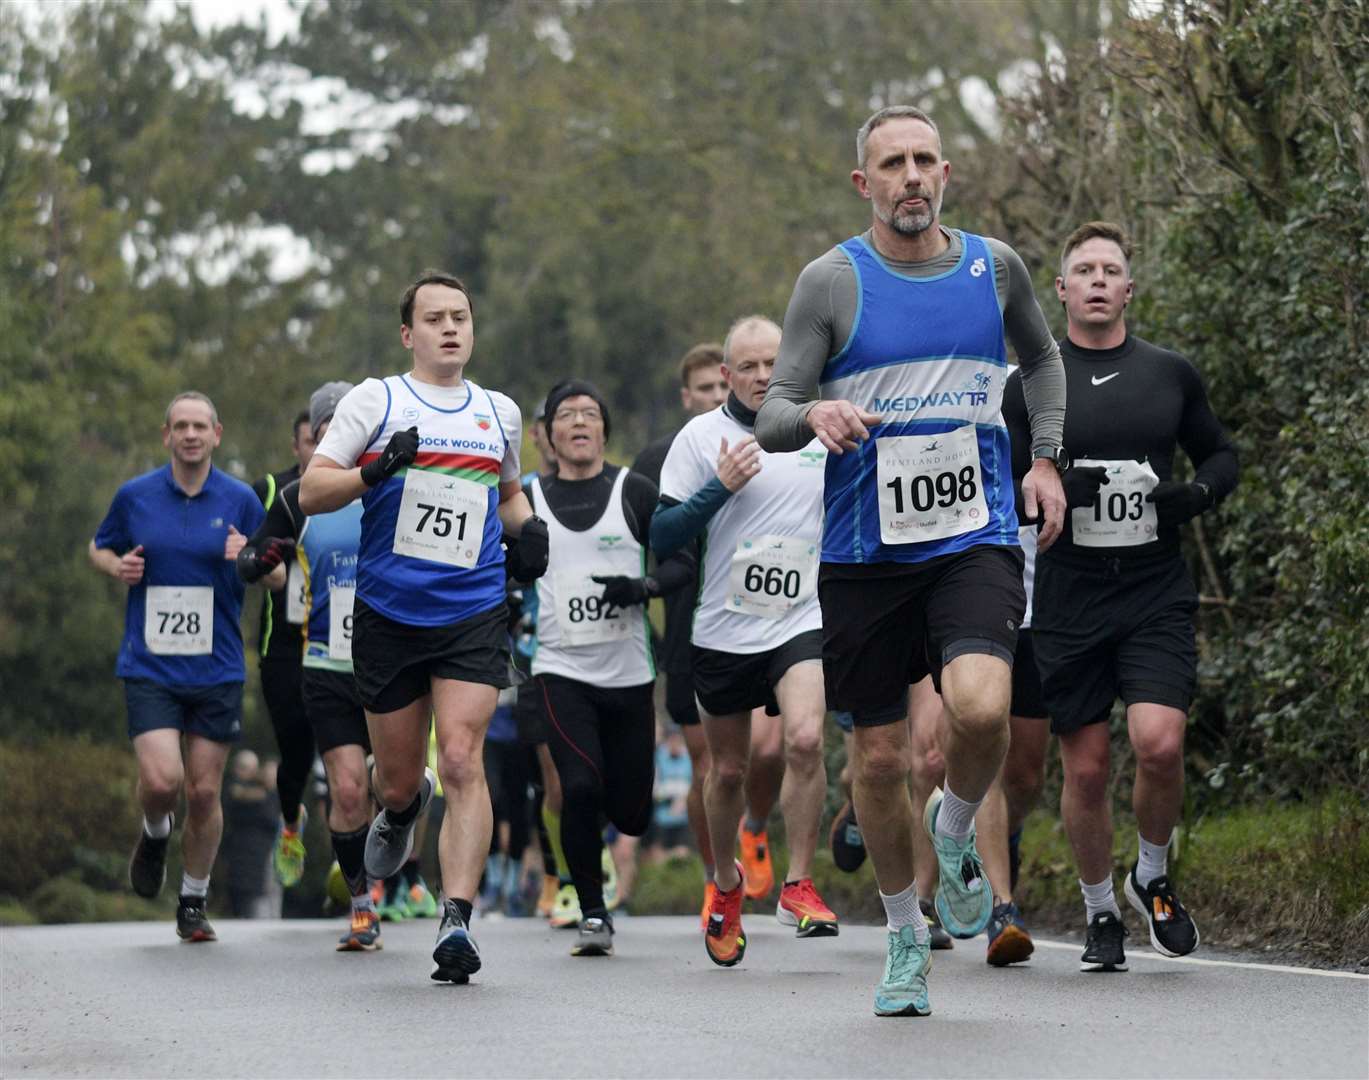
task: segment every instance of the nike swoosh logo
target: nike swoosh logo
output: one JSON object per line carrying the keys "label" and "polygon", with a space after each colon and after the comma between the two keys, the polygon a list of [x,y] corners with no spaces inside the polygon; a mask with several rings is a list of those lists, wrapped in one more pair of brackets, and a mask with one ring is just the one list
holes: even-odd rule
{"label": "nike swoosh logo", "polygon": [[1093,386],[1099,386],[1120,375],[1120,372],[1114,372],[1101,378],[1094,376],[1091,377],[1091,382]]}

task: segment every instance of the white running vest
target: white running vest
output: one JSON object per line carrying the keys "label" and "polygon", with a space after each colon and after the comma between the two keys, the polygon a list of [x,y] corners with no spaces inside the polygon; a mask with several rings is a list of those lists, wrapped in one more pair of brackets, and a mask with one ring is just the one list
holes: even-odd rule
{"label": "white running vest", "polygon": [[585,531],[573,531],[562,525],[549,507],[538,477],[532,481],[533,509],[548,523],[550,550],[549,571],[536,582],[538,601],[538,637],[531,668],[533,675],[555,674],[603,688],[633,687],[652,682],[656,673],[649,640],[650,633],[644,604],[620,608],[601,601],[604,586],[590,580],[593,575],[645,576],[645,549],[633,536],[622,508],[623,488],[629,470],[622,468],[617,475],[605,512],[596,524]]}

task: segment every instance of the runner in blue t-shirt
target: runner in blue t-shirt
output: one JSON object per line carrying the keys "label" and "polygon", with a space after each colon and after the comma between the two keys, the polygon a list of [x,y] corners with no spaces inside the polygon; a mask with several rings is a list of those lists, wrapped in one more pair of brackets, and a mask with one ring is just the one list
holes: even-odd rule
{"label": "runner in blue t-shirt", "polygon": [[155,898],[164,883],[166,854],[176,804],[184,785],[188,817],[183,832],[183,875],[177,919],[178,935],[191,942],[216,939],[204,910],[208,881],[223,829],[220,791],[229,745],[240,737],[245,671],[240,619],[244,592],[233,563],[247,536],[259,526],[265,512],[251,488],[212,466],[212,453],[223,433],[213,403],[201,393],[179,394],[168,407],[162,432],[171,463],[125,483],[119,489],[88,550],[94,567],[129,586],[124,635],[115,672],[125,683],[129,732],[139,767],[138,795],[145,822],[130,864],[130,884],[140,896]]}

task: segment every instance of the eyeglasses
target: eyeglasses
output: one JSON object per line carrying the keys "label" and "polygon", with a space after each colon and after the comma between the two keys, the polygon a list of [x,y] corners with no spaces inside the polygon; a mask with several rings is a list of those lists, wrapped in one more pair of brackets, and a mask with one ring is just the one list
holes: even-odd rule
{"label": "eyeglasses", "polygon": [[602,415],[599,409],[594,407],[580,408],[563,408],[556,411],[553,417],[554,421],[572,421],[577,418],[581,418],[590,423],[602,420]]}

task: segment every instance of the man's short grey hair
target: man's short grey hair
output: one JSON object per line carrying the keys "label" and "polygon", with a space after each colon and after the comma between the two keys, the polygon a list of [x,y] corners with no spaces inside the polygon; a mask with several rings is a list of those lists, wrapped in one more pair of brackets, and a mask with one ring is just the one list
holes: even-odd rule
{"label": "man's short grey hair", "polygon": [[940,145],[940,134],[936,124],[927,113],[917,107],[905,105],[896,105],[882,108],[870,116],[859,129],[856,139],[858,168],[863,171],[866,167],[868,138],[873,130],[885,122],[904,118],[917,120],[926,124],[934,131]]}
{"label": "man's short grey hair", "polygon": [[739,318],[732,324],[727,333],[722,346],[722,361],[724,365],[731,366],[731,351],[734,340],[738,335],[747,333],[754,329],[761,327],[772,327],[777,333],[781,333],[781,327],[766,315],[752,314]]}
{"label": "man's short grey hair", "polygon": [[189,400],[200,401],[207,405],[211,414],[211,422],[216,426],[220,423],[216,408],[208,396],[198,391],[186,391],[176,395],[167,406],[164,418],[164,426],[169,426],[171,413],[175,405],[182,401]]}

